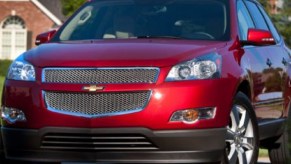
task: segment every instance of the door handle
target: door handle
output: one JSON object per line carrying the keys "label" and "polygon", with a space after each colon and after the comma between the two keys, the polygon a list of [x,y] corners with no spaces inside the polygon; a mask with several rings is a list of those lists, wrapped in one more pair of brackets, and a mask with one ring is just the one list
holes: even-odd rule
{"label": "door handle", "polygon": [[270,68],[272,65],[272,63],[270,59],[268,58],[266,63]]}
{"label": "door handle", "polygon": [[285,66],[287,66],[288,63],[286,59],[284,57],[282,60],[282,64]]}

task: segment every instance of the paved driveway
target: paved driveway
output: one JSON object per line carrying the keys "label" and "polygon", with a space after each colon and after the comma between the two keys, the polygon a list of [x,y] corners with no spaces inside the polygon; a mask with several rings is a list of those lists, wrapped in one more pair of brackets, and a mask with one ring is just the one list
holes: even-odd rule
{"label": "paved driveway", "polygon": [[270,160],[268,159],[270,158],[259,158],[258,163],[259,164],[271,164]]}

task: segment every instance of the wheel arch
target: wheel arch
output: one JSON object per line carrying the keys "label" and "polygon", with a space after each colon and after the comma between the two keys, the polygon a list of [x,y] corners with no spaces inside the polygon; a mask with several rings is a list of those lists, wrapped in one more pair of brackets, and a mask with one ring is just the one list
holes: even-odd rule
{"label": "wheel arch", "polygon": [[236,93],[240,92],[244,93],[251,101],[251,94],[252,96],[251,92],[251,88],[250,83],[246,80],[245,80],[241,81],[241,82],[238,86],[236,92]]}

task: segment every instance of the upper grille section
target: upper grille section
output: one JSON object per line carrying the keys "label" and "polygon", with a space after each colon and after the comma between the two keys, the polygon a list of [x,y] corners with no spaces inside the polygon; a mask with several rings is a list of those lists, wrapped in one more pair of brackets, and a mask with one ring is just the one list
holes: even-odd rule
{"label": "upper grille section", "polygon": [[97,69],[91,68],[45,68],[43,71],[42,82],[49,83],[63,83],[84,84],[112,84],[135,83],[156,83],[159,73],[159,68],[151,68],[135,67],[133,68],[95,68]]}
{"label": "upper grille section", "polygon": [[95,93],[97,94],[89,93],[71,93],[49,92],[43,92],[44,96],[44,99],[48,109],[54,112],[56,112],[71,115],[87,117],[91,118],[92,117],[97,117],[126,114],[137,112],[143,110],[147,104],[149,100],[151,93],[150,91],[142,91],[138,92],[133,92],[111,93]]}

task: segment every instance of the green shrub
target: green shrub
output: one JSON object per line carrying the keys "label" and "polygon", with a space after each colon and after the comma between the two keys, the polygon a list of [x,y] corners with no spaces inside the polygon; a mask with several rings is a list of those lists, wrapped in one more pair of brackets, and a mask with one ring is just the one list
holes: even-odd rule
{"label": "green shrub", "polygon": [[[2,76],[0,76],[0,105],[1,107],[1,102],[2,92],[4,91],[2,91],[4,83],[5,78]],[[0,124],[0,126],[1,126],[1,125]]]}
{"label": "green shrub", "polygon": [[10,65],[11,65],[12,61],[10,60],[0,60],[0,76],[1,76],[5,77],[6,76]]}

